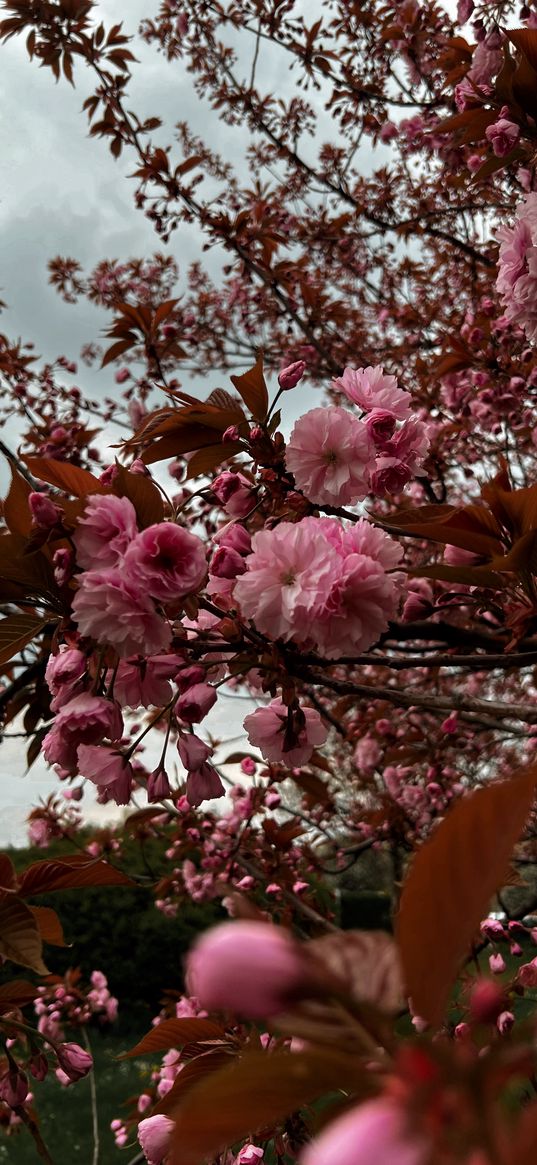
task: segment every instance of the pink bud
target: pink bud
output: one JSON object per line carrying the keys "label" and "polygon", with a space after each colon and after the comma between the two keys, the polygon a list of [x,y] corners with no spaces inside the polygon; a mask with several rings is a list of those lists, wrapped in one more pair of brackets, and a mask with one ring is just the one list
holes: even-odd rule
{"label": "pink bud", "polygon": [[130,376],[130,370],[126,367],[122,367],[116,371],[115,375],[115,379],[116,383],[121,384],[128,380]]}
{"label": "pink bud", "polygon": [[175,714],[186,723],[192,724],[201,722],[216,702],[217,694],[215,688],[207,684],[196,684],[181,695],[175,706]]}
{"label": "pink bud", "polygon": [[245,572],[246,568],[244,560],[237,551],[229,547],[221,546],[216,551],[212,559],[210,566],[210,572],[213,577],[231,579]]}
{"label": "pink bud", "polygon": [[183,668],[179,671],[175,679],[180,695],[187,691],[195,685],[202,683],[205,678],[205,669],[199,665],[194,664],[189,667]]}
{"label": "pink bud", "polygon": [[211,752],[211,747],[204,742],[194,734],[179,737],[177,747],[182,764],[187,771],[194,771],[200,768],[207,760]]}
{"label": "pink bud", "polygon": [[229,522],[214,535],[213,540],[217,545],[230,548],[242,555],[248,555],[251,551],[251,538],[248,532],[243,526],[236,522]]}
{"label": "pink bud", "polygon": [[28,1095],[28,1081],[25,1073],[21,1071],[10,1057],[11,1068],[0,1080],[0,1099],[12,1108],[16,1108],[24,1103]]}
{"label": "pink bud", "polygon": [[278,381],[281,389],[285,391],[294,388],[298,382],[302,379],[306,368],[306,364],[302,359],[289,365],[282,369],[278,376]]}
{"label": "pink bud", "polygon": [[49,1066],[47,1058],[42,1052],[36,1051],[28,1063],[28,1067],[31,1074],[37,1081],[43,1081],[48,1073]]}
{"label": "pink bud", "polygon": [[537,959],[535,959],[530,962],[521,966],[518,971],[516,978],[516,983],[527,988],[533,988],[537,986]]}
{"label": "pink bud", "polygon": [[381,446],[390,440],[394,432],[397,418],[393,412],[380,408],[374,408],[367,416],[364,423],[372,440],[377,446]]}
{"label": "pink bud", "polygon": [[353,1109],[326,1127],[320,1136],[313,1141],[301,1158],[301,1165],[330,1165],[335,1162],[339,1165],[371,1165],[374,1161],[381,1165],[424,1165],[431,1160],[431,1145],[409,1126],[409,1119],[403,1108],[392,1100],[380,1097]]}
{"label": "pink bud", "polygon": [[28,503],[32,519],[33,525],[43,530],[52,529],[60,523],[63,517],[63,510],[57,505],[47,496],[38,492],[31,492],[28,497]]}
{"label": "pink bud", "polygon": [[174,1122],[162,1114],[159,1114],[141,1121],[138,1126],[138,1139],[149,1165],[161,1165],[170,1149],[171,1137],[174,1127]]}
{"label": "pink bud", "polygon": [[59,587],[64,586],[72,576],[75,562],[75,556],[73,551],[69,548],[60,548],[55,551],[53,558],[54,576],[56,582]]}
{"label": "pink bud", "polygon": [[227,428],[223,433],[222,438],[222,443],[238,441],[240,437],[239,430],[237,425],[232,425]]}
{"label": "pink bud", "polygon": [[503,1035],[508,1033],[512,1028],[515,1022],[515,1018],[512,1012],[506,1010],[501,1012],[497,1019],[497,1027],[499,1032]]}
{"label": "pink bud", "polygon": [[256,771],[256,764],[252,757],[244,757],[240,763],[241,771],[246,775],[254,775]]}
{"label": "pink bud", "polygon": [[489,979],[484,978],[477,981],[472,991],[470,999],[470,1015],[473,1022],[483,1024],[494,1023],[505,1008],[506,1000],[504,992],[496,983]]}
{"label": "pink bud", "polygon": [[196,807],[204,801],[219,798],[225,794],[224,787],[216,769],[210,763],[203,763],[196,769],[188,773],[186,784],[186,797],[190,806]]}
{"label": "pink bud", "polygon": [[71,1082],[75,1082],[83,1078],[89,1073],[93,1066],[93,1061],[92,1056],[81,1047],[75,1043],[65,1043],[57,1045],[55,1049],[60,1068],[68,1077]]}
{"label": "pink bud", "polygon": [[152,772],[148,778],[147,783],[147,798],[150,803],[158,802],[165,798],[169,797],[171,793],[171,789],[168,776],[165,769],[161,765]]}
{"label": "pink bud", "polygon": [[189,991],[209,1010],[229,1009],[251,1018],[262,1018],[280,1014],[298,996],[307,979],[307,969],[301,947],[286,930],[256,921],[223,923],[203,935],[189,955],[187,969]]}

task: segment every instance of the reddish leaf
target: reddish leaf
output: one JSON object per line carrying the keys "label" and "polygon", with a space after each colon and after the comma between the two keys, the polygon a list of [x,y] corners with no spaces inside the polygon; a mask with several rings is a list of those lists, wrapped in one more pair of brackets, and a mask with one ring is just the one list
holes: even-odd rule
{"label": "reddish leaf", "polygon": [[87,470],[74,466],[67,462],[56,461],[48,458],[25,456],[24,460],[30,471],[36,478],[70,494],[80,498],[90,494],[107,492],[96,477]]}
{"label": "reddish leaf", "polygon": [[19,886],[20,894],[27,897],[58,890],[95,886],[132,885],[132,881],[127,876],[104,861],[91,858],[84,855],[72,855],[66,858],[45,859],[32,864],[20,877]]}
{"label": "reddish leaf", "polygon": [[4,1014],[16,1008],[22,1007],[34,1001],[37,995],[37,986],[25,980],[13,980],[0,986],[0,1013]]}
{"label": "reddish leaf", "polygon": [[224,1040],[226,1035],[224,1028],[209,1019],[194,1017],[190,1018],[165,1020],[157,1025],[142,1038],[132,1049],[117,1058],[122,1059],[134,1057],[141,1055],[165,1051],[171,1048],[180,1048],[188,1043],[198,1043],[206,1041]]}
{"label": "reddish leaf", "polygon": [[196,451],[188,460],[187,479],[191,479],[208,473],[241,451],[241,445],[237,442],[228,442],[224,443],[220,443],[216,445],[209,445]]}
{"label": "reddish leaf", "polygon": [[521,51],[532,67],[537,71],[537,29],[531,28],[521,28],[519,29],[506,30],[506,34],[511,42]]}
{"label": "reddish leaf", "polygon": [[45,626],[48,621],[33,614],[15,613],[0,620],[0,664],[4,664],[10,660],[23,648],[30,643],[41,629]]}
{"label": "reddish leaf", "polygon": [[390,935],[382,931],[366,931],[351,930],[332,933],[313,940],[308,944],[308,948],[327,968],[344,981],[347,990],[352,999],[358,1003],[367,1002],[386,1012],[396,1012],[401,1009],[404,999],[403,982],[399,954],[395,941]]}
{"label": "reddish leaf", "polygon": [[269,398],[268,392],[263,374],[263,357],[259,356],[254,366],[245,373],[239,376],[231,376],[231,381],[254,418],[262,422],[267,415]]}
{"label": "reddish leaf", "polygon": [[451,988],[462,960],[468,952],[473,937],[494,893],[502,884],[508,869],[510,856],[530,810],[537,780],[537,764],[519,773],[510,781],[495,782],[463,799],[439,826],[430,841],[425,843],[414,859],[403,889],[396,931],[400,947],[406,985],[416,1013],[435,1026],[443,1019]]}
{"label": "reddish leaf", "polygon": [[58,916],[53,908],[38,906],[29,906],[30,909],[36,921],[42,940],[52,945],[64,947],[67,946],[64,938],[62,925]]}
{"label": "reddish leaf", "polygon": [[316,1098],[336,1089],[351,1091],[363,1072],[357,1059],[326,1049],[322,1052],[312,1051],[292,1053],[277,1051],[269,1055],[256,1051],[248,1052],[229,1067],[224,1067],[190,1089],[184,1106],[179,1095],[175,1108],[167,1107],[167,1112],[176,1122],[169,1165],[199,1165],[243,1137],[279,1120]]}
{"label": "reddish leaf", "polygon": [[0,856],[0,888],[7,889],[15,889],[16,885],[16,874],[15,869],[11,860],[7,854],[3,853]]}
{"label": "reddish leaf", "polygon": [[139,524],[144,529],[163,520],[164,516],[164,505],[162,496],[158,488],[148,477],[130,472],[123,467],[118,465],[113,484],[113,491],[119,496],[125,496],[131,501],[136,511]]}
{"label": "reddish leaf", "polygon": [[215,1049],[197,1056],[185,1065],[175,1080],[172,1087],[162,1100],[160,1100],[153,1110],[151,1115],[162,1114],[173,1114],[179,1103],[183,1102],[187,1093],[190,1093],[194,1086],[229,1065],[232,1058],[237,1055],[237,1050],[229,1049],[225,1051]]}
{"label": "reddish leaf", "polygon": [[4,958],[31,969],[41,975],[47,975],[48,971],[42,959],[42,942],[36,921],[29,907],[17,896],[5,893],[0,899],[0,953]]}
{"label": "reddish leaf", "polygon": [[28,499],[31,489],[29,484],[12,463],[10,464],[12,479],[10,488],[3,505],[4,519],[11,533],[19,534],[24,537],[28,537],[32,527],[32,521],[28,503]]}

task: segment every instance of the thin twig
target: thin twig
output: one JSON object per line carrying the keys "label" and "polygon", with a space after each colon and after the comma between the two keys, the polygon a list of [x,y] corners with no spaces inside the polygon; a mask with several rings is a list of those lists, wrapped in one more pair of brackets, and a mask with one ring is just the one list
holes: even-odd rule
{"label": "thin twig", "polygon": [[22,1105],[14,1107],[13,1111],[27,1127],[34,1141],[38,1153],[45,1165],[54,1165],[53,1160],[43,1140],[38,1126],[36,1122]]}
{"label": "thin twig", "polygon": [[[97,1098],[95,1078],[95,1072],[93,1068],[89,1075],[91,1103],[93,1142],[93,1150],[92,1165],[99,1165],[100,1143]],[[91,1046],[86,1028],[83,1026],[81,1030],[84,1044],[88,1053],[93,1057]]]}

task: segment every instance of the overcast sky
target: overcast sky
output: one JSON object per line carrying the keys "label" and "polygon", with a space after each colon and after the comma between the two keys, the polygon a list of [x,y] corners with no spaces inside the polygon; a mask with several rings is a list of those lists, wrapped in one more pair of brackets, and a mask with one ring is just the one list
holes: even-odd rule
{"label": "overcast sky", "polygon": [[[65,81],[55,84],[51,73],[28,61],[23,39],[14,39],[0,49],[0,150],[2,179],[0,185],[0,296],[9,306],[0,318],[0,331],[35,342],[37,352],[49,360],[63,353],[76,360],[82,343],[96,339],[110,317],[85,302],[67,306],[48,284],[47,261],[58,254],[76,257],[87,269],[103,258],[146,257],[164,247],[146,218],[134,209],[132,198],[135,183],[126,177],[133,169],[132,155],[113,160],[104,141],[89,138],[82,103],[91,90],[91,76],[79,68],[74,92]],[[130,88],[131,104],[140,116],[158,114],[169,128],[178,120],[187,119],[194,129],[225,148],[226,142],[236,148],[238,131],[221,125],[207,104],[198,100],[180,62],[170,66],[157,52],[138,41],[135,52],[140,59]],[[21,740],[5,740],[1,746],[0,803],[0,845],[19,844],[25,840],[24,820],[30,806],[59,787],[56,777],[39,761],[25,777]],[[105,25],[123,19],[125,31],[134,33],[140,19],[158,7],[141,0],[129,0],[128,5],[112,0],[99,0],[97,7]],[[247,708],[244,703],[222,697],[211,715],[210,728],[215,735],[238,733]],[[183,270],[200,254],[199,238],[194,231],[182,226],[174,234],[169,248]],[[113,370],[89,371],[81,364],[76,381],[92,395],[114,395]],[[223,379],[216,369],[213,383],[203,383],[202,396]],[[187,374],[181,378],[186,390],[197,388]],[[94,812],[101,820],[110,816],[109,807]],[[0,486],[7,480],[2,472]]]}

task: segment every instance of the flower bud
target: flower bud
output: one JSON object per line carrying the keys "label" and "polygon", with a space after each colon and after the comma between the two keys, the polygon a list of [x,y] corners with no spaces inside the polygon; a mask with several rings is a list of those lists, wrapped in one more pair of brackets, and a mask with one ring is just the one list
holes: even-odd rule
{"label": "flower bud", "polygon": [[92,1056],[81,1047],[75,1043],[58,1044],[55,1050],[60,1068],[65,1074],[69,1078],[70,1082],[76,1082],[86,1076],[93,1067],[93,1061]]}
{"label": "flower bud", "polygon": [[483,978],[478,980],[473,988],[470,999],[470,1017],[474,1023],[484,1024],[495,1023],[499,1016],[506,1006],[506,998],[502,989],[490,979]]}
{"label": "flower bud", "polygon": [[302,359],[289,365],[282,369],[278,376],[278,382],[281,389],[285,391],[294,388],[298,382],[302,379],[306,368],[306,364]]}
{"label": "flower bud", "polygon": [[10,1108],[16,1108],[23,1104],[28,1096],[28,1081],[25,1074],[10,1057],[10,1062],[11,1066],[9,1070],[0,1080],[0,1100],[7,1104]]}
{"label": "flower bud", "polygon": [[300,993],[307,980],[307,967],[301,946],[284,930],[256,920],[232,923],[224,923],[203,935],[189,955],[187,967],[189,992],[198,998],[202,1006],[208,1009],[229,1009],[253,1019],[274,1016],[284,1011]]}
{"label": "flower bud", "polygon": [[33,526],[43,530],[52,529],[60,524],[63,518],[63,510],[44,494],[34,491],[29,494],[28,499],[28,503],[32,519]]}
{"label": "flower bud", "polygon": [[196,684],[181,695],[175,706],[175,713],[180,719],[189,724],[199,723],[203,720],[215,703],[217,698],[216,690],[210,685],[202,683]]}
{"label": "flower bud", "polygon": [[424,1165],[431,1160],[431,1146],[424,1137],[409,1127],[409,1119],[403,1108],[392,1100],[381,1097],[362,1104],[328,1125],[306,1150],[301,1159],[301,1165],[329,1165],[336,1162],[340,1165],[370,1165],[374,1162],[384,1165]]}

